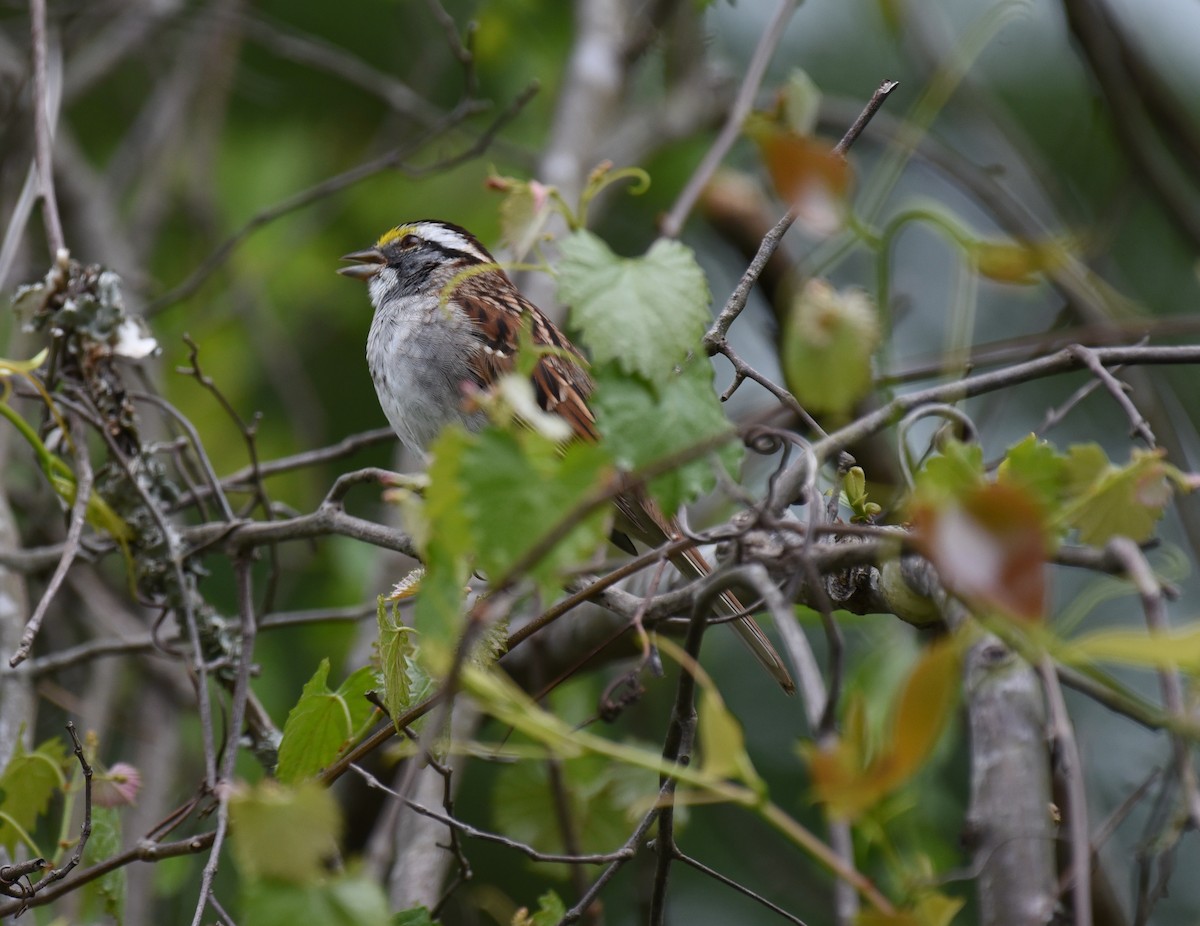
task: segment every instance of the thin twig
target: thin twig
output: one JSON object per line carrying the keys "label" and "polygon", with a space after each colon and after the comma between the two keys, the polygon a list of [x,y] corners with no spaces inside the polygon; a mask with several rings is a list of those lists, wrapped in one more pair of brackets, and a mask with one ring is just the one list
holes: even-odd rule
{"label": "thin twig", "polygon": [[661,234],[669,239],[678,237],[686,220],[715,171],[741,133],[744,122],[752,107],[770,61],[785,31],[786,26],[800,0],[782,0],[765,26],[746,70],[745,76],[723,127],[660,225]]}
{"label": "thin twig", "polygon": [[36,162],[39,175],[43,217],[49,253],[53,257],[66,248],[64,235],[58,208],[53,176],[53,131],[50,121],[49,96],[47,86],[47,41],[45,0],[30,0],[32,56],[33,62],[33,97]]}
{"label": "thin twig", "polygon": [[1114,399],[1130,421],[1133,434],[1142,438],[1149,447],[1155,447],[1157,442],[1149,424],[1131,400],[1122,383],[1097,358],[1094,350],[1076,343],[1066,349],[1073,354],[1088,368]]}
{"label": "thin twig", "polygon": [[521,853],[533,861],[538,862],[566,864],[607,864],[630,857],[633,853],[624,847],[614,852],[597,854],[575,854],[543,853],[526,844],[492,832],[481,830],[454,817],[450,814],[427,807],[407,797],[398,790],[390,787],[356,763],[351,763],[350,768],[364,780],[367,786],[381,791],[404,803],[408,808],[419,814],[444,824],[453,831],[470,838],[497,844]]}
{"label": "thin twig", "polygon": [[[820,462],[894,423],[910,410],[926,404],[956,402],[1023,383],[1079,369],[1084,362],[1067,348],[1054,353],[998,370],[970,376],[954,382],[940,384],[900,396],[813,444],[813,451]],[[1105,367],[1120,365],[1194,364],[1200,362],[1200,345],[1180,346],[1112,347],[1092,349],[1094,356]],[[802,461],[791,466],[780,478],[774,504],[786,506],[804,485],[806,464]]]}
{"label": "thin twig", "polygon": [[1050,738],[1054,745],[1059,767],[1066,782],[1066,812],[1069,833],[1072,901],[1075,926],[1092,926],[1091,891],[1091,850],[1088,819],[1087,801],[1083,778],[1083,770],[1073,730],[1053,662],[1048,656],[1039,661],[1038,670],[1046,696]]}
{"label": "thin twig", "polygon": [[850,127],[832,150],[834,154],[844,156],[875,116],[887,98],[898,85],[898,81],[886,78],[877,88],[869,101]]}
{"label": "thin twig", "polygon": [[[68,882],[59,884],[55,887],[39,893],[28,902],[28,906],[38,906],[46,904],[91,882],[136,861],[155,862],[168,858],[199,853],[211,846],[216,833],[210,831],[196,836],[192,836],[172,843],[161,843],[144,840],[127,850],[80,871]],[[16,914],[24,906],[25,901],[13,901],[9,903],[0,903],[0,917]]]}
{"label": "thin twig", "polygon": [[152,393],[130,392],[129,397],[136,400],[147,402],[159,408],[184,430],[188,444],[194,453],[206,480],[207,487],[203,492],[197,487],[188,493],[189,497],[198,501],[212,497],[216,498],[224,520],[228,521],[233,520],[234,515],[221,482],[217,477],[206,449],[192,421],[163,397]]}
{"label": "thin twig", "polygon": [[219,856],[228,827],[229,816],[228,812],[229,790],[233,783],[234,773],[250,689],[249,682],[257,624],[254,607],[252,563],[249,556],[243,555],[235,559],[234,570],[238,593],[240,626],[241,632],[239,658],[218,785],[216,791],[218,800],[217,825],[209,858],[203,870],[199,898],[191,926],[200,926],[204,911],[210,898],[218,866]]}
{"label": "thin twig", "polygon": [[739,883],[676,849],[675,859],[685,864],[739,893],[753,900],[783,918],[797,926],[806,926],[805,921],[778,906],[759,894]]}
{"label": "thin twig", "polygon": [[[674,838],[674,787],[668,787],[673,781],[672,776],[663,776],[660,785],[662,792],[659,811],[658,830],[655,843],[657,857],[648,914],[649,926],[662,926],[665,920],[667,889],[671,865],[678,851]],[[686,669],[678,674],[676,693],[669,725],[662,749],[664,763],[686,765],[690,762],[696,733],[697,715],[695,700],[696,679],[694,673]],[[701,645],[713,604],[721,593],[736,584],[745,568],[738,568],[715,574],[704,584],[694,603],[684,644],[685,651],[694,663],[698,663]]]}
{"label": "thin twig", "polygon": [[71,427],[75,451],[76,469],[75,497],[72,502],[70,518],[62,556],[37,606],[27,622],[17,649],[9,660],[9,666],[14,669],[27,658],[50,604],[56,595],[79,551],[83,529],[86,522],[87,509],[92,497],[93,475],[85,439],[77,420],[73,419]]}
{"label": "thin twig", "polygon": [[87,761],[73,722],[68,721],[66,726],[73,744],[73,750],[82,772],[84,781],[84,815],[80,831],[80,836],[73,853],[66,865],[49,872],[34,888],[35,893],[52,883],[60,880],[77,867],[81,860],[92,831],[93,796],[92,792],[93,770]]}
{"label": "thin twig", "polygon": [[[703,338],[703,345],[711,356],[725,340],[729,329],[735,319],[744,309],[750,292],[777,250],[784,236],[797,217],[796,209],[792,206],[763,238],[753,259],[713,325]],[[898,85],[898,81],[886,80],[881,83],[849,129],[832,149],[832,153],[843,157],[874,117],[889,95]]]}
{"label": "thin twig", "polygon": [[428,133],[412,143],[394,149],[301,191],[256,214],[212,252],[182,283],[153,301],[145,308],[146,315],[151,316],[197,292],[210,276],[230,259],[238,247],[257,230],[281,217],[341,191],[369,177],[389,169],[400,170],[411,176],[419,176],[454,167],[485,152],[497,134],[525,105],[538,91],[538,84],[531,84],[507,107],[503,110],[474,142],[462,151],[428,167],[420,168],[407,165],[405,159],[483,108],[475,101],[464,101]]}
{"label": "thin twig", "polygon": [[[1132,541],[1125,537],[1117,537],[1109,542],[1107,549],[1124,564],[1127,576],[1137,590],[1142,603],[1145,621],[1150,638],[1162,638],[1169,634],[1170,629],[1163,587],[1141,549]],[[1179,733],[1172,733],[1171,738],[1174,763],[1184,796],[1184,802],[1189,822],[1193,827],[1200,826],[1200,790],[1189,744]],[[1170,717],[1185,721],[1191,720],[1185,701],[1184,688],[1178,669],[1163,669],[1158,672],[1164,705]]]}
{"label": "thin twig", "polygon": [[652,809],[644,815],[623,846],[620,857],[616,859],[598,877],[591,887],[564,916],[561,923],[568,924],[577,922],[590,909],[605,886],[636,853],[638,847],[660,814],[660,808],[673,792],[675,785],[675,779],[668,779],[660,788],[657,801]]}

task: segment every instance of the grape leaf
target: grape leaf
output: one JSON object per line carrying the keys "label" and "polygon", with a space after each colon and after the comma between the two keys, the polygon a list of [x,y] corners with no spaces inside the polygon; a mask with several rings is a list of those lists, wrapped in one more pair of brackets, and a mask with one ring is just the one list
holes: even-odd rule
{"label": "grape leaf", "polygon": [[998,470],[998,481],[1021,486],[1037,499],[1047,512],[1055,511],[1062,500],[1067,484],[1066,460],[1049,442],[1037,439],[1035,435],[1031,434],[1009,449]]}
{"label": "grape leaf", "polygon": [[[533,432],[488,428],[476,435],[464,450],[461,469],[465,514],[470,524],[477,563],[490,578],[505,574],[548,538],[549,533],[561,530],[563,519],[588,497],[611,469],[606,451],[597,444],[575,443],[562,450],[554,443]],[[599,545],[607,534],[609,510],[603,506],[581,517],[531,566],[531,575],[546,583],[555,584],[563,567],[576,565]]]}
{"label": "grape leaf", "polygon": [[1150,451],[1134,450],[1130,461],[1125,467],[1116,467],[1109,462],[1103,450],[1094,444],[1072,446],[1067,456],[1066,469],[1069,500],[1060,515],[1066,526],[1078,528],[1080,541],[1086,544],[1102,545],[1115,536],[1126,536],[1137,543],[1149,539],[1171,496],[1169,469],[1160,450]]}
{"label": "grape leaf", "polygon": [[66,755],[64,744],[58,739],[46,740],[32,752],[26,752],[18,739],[16,747],[0,779],[0,831],[0,845],[13,852],[21,837],[16,827],[30,834],[38,818],[45,813],[52,797],[66,786],[65,767]]}
{"label": "grape leaf", "polygon": [[[656,463],[712,442],[723,466],[733,473],[741,460],[743,448],[736,440],[719,441],[723,435],[734,436],[732,428],[712,387],[712,367],[704,358],[693,358],[680,372],[657,384],[622,374],[612,365],[596,369],[597,390],[593,400],[598,426],[610,451],[623,469],[635,469]],[[650,491],[667,513],[703,494],[712,490],[716,480],[709,459],[704,455],[651,480]]]}
{"label": "grape leaf", "polygon": [[[417,658],[416,634],[413,629],[403,624],[394,605],[389,611],[381,599],[377,612],[377,621],[379,633],[378,651],[384,686],[383,704],[394,721],[432,690],[433,682]],[[426,585],[422,579],[422,595]]]}
{"label": "grape leaf", "polygon": [[661,384],[698,344],[710,320],[708,283],[691,250],[675,240],[659,239],[642,258],[626,258],[615,255],[601,239],[587,231],[578,231],[562,241],[558,285],[559,298],[571,307],[570,320],[597,365],[615,361],[625,372],[637,374],[651,382]]}
{"label": "grape leaf", "polygon": [[327,688],[326,681],[330,666],[329,659],[323,659],[316,671],[303,688],[300,698],[289,713],[283,732],[276,775],[282,783],[291,784],[309,778],[331,762],[341,752],[374,709],[363,695],[376,683],[376,675],[370,667],[365,667],[352,674],[336,692]]}

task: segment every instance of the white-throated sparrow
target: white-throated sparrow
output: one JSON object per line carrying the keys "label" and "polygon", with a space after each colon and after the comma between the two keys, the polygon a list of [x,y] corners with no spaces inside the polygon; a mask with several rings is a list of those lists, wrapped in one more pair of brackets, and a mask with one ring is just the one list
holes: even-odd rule
{"label": "white-throated sparrow", "polygon": [[[442,221],[424,220],[403,224],[385,233],[373,247],[343,256],[353,264],[339,269],[340,274],[367,281],[375,312],[367,341],[367,361],[383,411],[402,442],[422,455],[444,425],[458,420],[471,429],[483,426],[482,412],[467,409],[464,386],[487,390],[512,367],[522,323],[528,324],[533,343],[559,349],[540,358],[531,374],[536,397],[543,410],[562,416],[578,439],[593,441],[599,437],[587,400],[593,386],[579,351],[542,312],[522,296],[488,251],[465,229]],[[633,491],[616,499],[621,530],[654,548],[681,536],[679,526],[642,491]],[[742,615],[732,625],[757,658],[788,693],[795,689],[792,679],[769,640],[749,617]],[[711,572],[707,562],[697,549],[689,549],[671,558],[674,566],[691,579]],[[732,617],[745,610],[731,593],[719,598],[719,611]]]}

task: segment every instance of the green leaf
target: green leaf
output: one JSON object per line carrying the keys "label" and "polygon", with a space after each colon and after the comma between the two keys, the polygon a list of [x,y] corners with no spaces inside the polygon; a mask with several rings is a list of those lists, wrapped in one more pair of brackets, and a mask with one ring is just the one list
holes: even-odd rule
{"label": "green leaf", "polygon": [[424,498],[425,543],[423,555],[426,570],[414,611],[414,624],[426,646],[439,643],[449,645],[458,633],[466,585],[473,568],[472,556],[473,550],[470,524],[465,512],[465,487],[460,472],[465,448],[473,438],[461,427],[446,427],[433,446],[428,485]]}
{"label": "green leaf", "polygon": [[915,495],[919,502],[936,506],[960,499],[984,484],[984,473],[982,449],[978,444],[968,444],[952,439],[944,442],[940,448],[941,452],[927,461],[915,477]]}
{"label": "green leaf", "polygon": [[377,708],[366,698],[366,694],[374,689],[379,684],[379,674],[371,665],[360,668],[348,676],[335,693],[347,706],[350,718],[352,735],[359,732],[372,723]]}
{"label": "green leaf", "polygon": [[861,715],[861,702],[852,700],[841,737],[826,745],[802,744],[801,752],[809,762],[815,792],[833,815],[850,820],[856,819],[913,776],[928,760],[955,708],[961,673],[961,651],[955,640],[947,639],[927,647],[913,668],[898,694],[886,740],[873,750]]}
{"label": "green leaf", "polygon": [[243,889],[242,914],[237,921],[244,926],[291,926],[298,923],[310,923],[325,926],[388,926],[392,922],[386,900],[379,885],[373,879],[357,874],[346,874],[300,885],[285,879],[268,878],[251,880]]}
{"label": "green leaf", "polygon": [[1109,463],[1104,451],[1095,444],[1071,446],[1066,463],[1068,502],[1059,514],[1065,526],[1077,528],[1081,542],[1101,546],[1114,536],[1125,536],[1136,542],[1148,540],[1171,498],[1170,468],[1164,463],[1162,451],[1134,450],[1129,464],[1118,468]]}
{"label": "green leaf", "polygon": [[793,68],[781,90],[782,121],[789,130],[795,134],[805,136],[813,134],[818,118],[822,95],[820,90],[807,72],[799,68]]}
{"label": "green leaf", "polygon": [[[657,463],[709,443],[717,443],[722,436],[733,437],[733,429],[712,387],[713,371],[707,360],[698,356],[685,365],[681,371],[656,384],[622,374],[613,364],[594,370],[597,386],[592,403],[605,444],[623,469],[631,470]],[[705,454],[650,481],[650,492],[669,513],[713,488],[716,482],[710,461]],[[731,439],[719,444],[717,455],[728,472],[735,472],[744,450],[740,443]]]}
{"label": "green leaf", "polygon": [[[115,855],[120,851],[122,843],[122,831],[120,811],[115,808],[93,806],[92,829],[82,860],[85,865],[92,865],[103,861]],[[106,916],[118,924],[122,923],[126,886],[126,868],[118,867],[86,885],[84,893],[86,904],[96,903]]]}
{"label": "green leaf", "polygon": [[276,775],[283,784],[292,784],[311,777],[333,761],[349,742],[373,708],[363,695],[374,684],[374,673],[371,669],[360,670],[350,677],[336,693],[328,689],[326,681],[330,666],[328,659],[323,659],[315,673],[305,685],[298,701],[289,713],[283,732]]}
{"label": "green leaf", "polygon": [[1090,633],[1069,641],[1055,654],[1062,660],[1077,664],[1101,661],[1151,668],[1182,668],[1193,674],[1200,672],[1200,625],[1194,624],[1189,627],[1175,629],[1169,633],[1148,633],[1142,630],[1107,630]]}
{"label": "green leaf", "polygon": [[[326,874],[328,860],[335,855],[341,831],[340,812],[331,791],[314,781],[306,780],[293,787],[286,787],[273,780],[264,780],[255,787],[240,790],[230,798],[230,815],[233,827],[233,849],[243,875],[250,879],[275,879],[295,885],[304,885]],[[322,922],[320,917],[303,917],[297,921]]]}
{"label": "green leaf", "polygon": [[700,742],[703,748],[703,762],[700,771],[715,777],[739,780],[756,789],[764,788],[762,780],[755,769],[746,750],[742,728],[716,691],[710,687],[705,687],[702,693],[699,709],[699,724]]}
{"label": "green leaf", "polygon": [[[559,766],[567,803],[578,831],[581,851],[592,853],[608,852],[627,839],[629,828],[654,799],[658,789],[657,776],[650,770],[610,761],[595,754],[560,761]],[[492,815],[495,826],[508,836],[547,852],[562,851],[562,832],[558,820],[546,800],[551,784],[546,763],[529,761],[502,766],[498,772]]]}
{"label": "green leaf", "polygon": [[872,384],[871,358],[880,341],[880,331],[876,309],[867,294],[859,290],[838,291],[822,280],[811,279],[793,302],[786,327],[783,348],[783,361],[786,381],[798,400],[810,411],[843,417],[851,412],[855,404],[869,392]]}
{"label": "green leaf", "polygon": [[418,661],[415,631],[401,622],[395,605],[389,610],[381,598],[377,613],[379,634],[378,651],[384,686],[384,704],[393,722],[432,690],[433,682]]}
{"label": "green leaf", "polygon": [[436,921],[432,918],[428,909],[422,905],[403,911],[398,912],[392,917],[391,926],[436,926]]}
{"label": "green leaf", "polygon": [[26,752],[18,739],[15,749],[0,779],[0,845],[13,852],[24,834],[30,835],[38,819],[45,813],[53,796],[66,787],[65,765],[67,761],[65,746],[61,740],[53,739],[43,742],[32,752]]}
{"label": "green leaf", "polygon": [[[489,578],[505,575],[549,535],[563,526],[563,521],[602,481],[611,470],[606,451],[598,444],[574,443],[562,451],[554,443],[533,432],[487,429],[479,433],[464,451],[461,474],[463,480],[464,512],[470,520],[477,561]],[[561,569],[579,564],[605,539],[608,530],[609,508],[603,505],[583,517],[532,565],[531,575],[556,591]]]}
{"label": "green leaf", "polygon": [[879,504],[869,500],[865,472],[860,466],[853,466],[847,471],[843,481],[843,491],[845,502],[852,512],[852,522],[870,522],[881,513],[882,508]]}
{"label": "green leaf", "polygon": [[1096,443],[1072,445],[1068,452],[1065,474],[1068,494],[1076,497],[1084,495],[1111,467],[1106,452]]}
{"label": "green leaf", "polygon": [[1030,434],[1023,440],[1009,449],[998,470],[998,480],[1023,487],[1049,512],[1056,510],[1062,500],[1067,485],[1067,473],[1066,460],[1053,445]]}
{"label": "green leaf", "polygon": [[526,908],[519,909],[512,919],[512,926],[556,926],[565,916],[567,911],[562,901],[554,891],[549,891],[538,898],[539,904],[538,910],[531,916]]}
{"label": "green leaf", "polygon": [[601,239],[587,231],[578,231],[561,242],[562,259],[559,266],[559,299],[571,306],[571,321],[597,364],[616,361],[624,371],[637,374],[654,383],[662,383],[698,344],[710,320],[708,281],[689,248],[674,240],[658,239],[642,258],[626,258],[615,255]]}

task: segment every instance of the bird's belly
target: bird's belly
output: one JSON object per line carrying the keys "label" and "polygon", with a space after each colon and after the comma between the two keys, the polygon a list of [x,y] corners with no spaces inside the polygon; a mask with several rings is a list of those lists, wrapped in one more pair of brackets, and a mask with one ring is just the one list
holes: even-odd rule
{"label": "bird's belly", "polygon": [[472,379],[470,361],[476,346],[468,332],[447,327],[430,337],[429,322],[401,316],[381,321],[377,315],[368,337],[367,360],[380,404],[389,422],[403,443],[423,456],[442,428],[452,422],[461,422],[472,428],[478,426],[478,414],[468,414],[464,409],[464,384]]}

